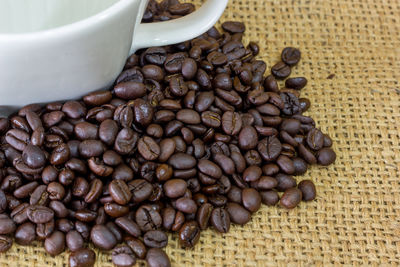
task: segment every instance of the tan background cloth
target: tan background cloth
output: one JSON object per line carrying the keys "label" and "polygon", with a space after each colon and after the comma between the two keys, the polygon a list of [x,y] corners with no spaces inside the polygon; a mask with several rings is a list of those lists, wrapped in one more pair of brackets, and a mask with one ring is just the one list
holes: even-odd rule
{"label": "tan background cloth", "polygon": [[[400,265],[400,146],[399,142],[400,108],[400,0],[389,0],[231,0],[221,21],[233,19],[245,22],[247,29],[245,41],[254,40],[260,44],[262,59],[266,61],[269,69],[279,59],[281,50],[286,46],[300,47],[303,59],[293,70],[293,76],[306,76],[309,82],[302,95],[310,98],[312,106],[308,114],[315,118],[318,126],[332,137],[338,157],[335,165],[328,167],[315,166],[297,181],[310,178],[317,184],[318,198],[310,203],[301,203],[299,207],[290,211],[277,207],[262,207],[245,227],[234,226],[228,234],[222,235],[211,230],[202,233],[200,242],[194,249],[188,250],[181,249],[175,236],[169,240],[167,251],[174,266],[313,266],[352,265],[375,266]],[[36,242],[35,246],[25,247],[14,245],[10,251],[0,256],[0,266],[67,266],[68,252],[54,258],[46,254],[40,244]],[[97,266],[112,266],[110,255],[97,252]],[[334,79],[326,79],[329,74],[335,74]],[[202,1],[195,1],[197,5]]]}

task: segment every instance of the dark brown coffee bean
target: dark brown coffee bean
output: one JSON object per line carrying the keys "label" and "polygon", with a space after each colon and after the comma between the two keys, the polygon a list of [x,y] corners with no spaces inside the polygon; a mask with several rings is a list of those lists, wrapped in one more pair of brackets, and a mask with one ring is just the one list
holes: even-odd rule
{"label": "dark brown coffee bean", "polygon": [[279,155],[282,149],[282,146],[279,140],[279,139],[274,136],[270,136],[263,139],[259,142],[258,143],[257,148],[262,158],[267,161],[272,161],[276,159]]}
{"label": "dark brown coffee bean", "polygon": [[32,168],[40,168],[44,166],[46,162],[46,158],[44,152],[37,146],[29,144],[30,145],[27,145],[23,151],[22,156],[23,162],[27,165]]}
{"label": "dark brown coffee bean", "polygon": [[55,224],[54,220],[52,220],[48,222],[43,224],[37,224],[36,227],[36,232],[38,239],[43,240],[50,236],[54,231],[55,229]]}
{"label": "dark brown coffee bean", "polygon": [[187,187],[187,182],[181,179],[170,179],[165,183],[163,187],[165,195],[170,198],[177,198],[183,196]]}
{"label": "dark brown coffee bean", "polygon": [[205,159],[201,159],[198,163],[198,169],[203,173],[217,179],[221,177],[222,175],[222,171],[220,167],[211,161]]}
{"label": "dark brown coffee bean", "polygon": [[7,251],[11,248],[13,243],[13,239],[5,235],[0,235],[0,252],[3,253]]}
{"label": "dark brown coffee bean", "polygon": [[104,225],[95,225],[92,229],[90,235],[91,240],[95,246],[101,249],[108,250],[112,249],[117,243],[117,241],[113,233]]}
{"label": "dark brown coffee bean", "polygon": [[143,205],[145,206],[141,206],[136,212],[136,216],[135,214],[136,221],[142,231],[146,232],[151,230],[155,230],[159,228],[160,227],[162,223],[162,219],[160,214],[149,206],[147,205]]}
{"label": "dark brown coffee bean", "polygon": [[281,57],[283,62],[284,62],[289,65],[296,65],[300,60],[301,56],[301,52],[296,48],[290,47],[286,47],[282,52]]}
{"label": "dark brown coffee bean", "polygon": [[91,203],[97,200],[100,195],[101,195],[102,191],[103,184],[101,180],[99,179],[94,179],[90,184],[88,193],[86,195],[84,199],[86,203]]}
{"label": "dark brown coffee bean", "polygon": [[157,230],[153,230],[146,232],[144,235],[144,243],[147,247],[154,248],[161,248],[166,247],[166,246],[168,243],[168,237],[164,232]]}
{"label": "dark brown coffee bean", "polygon": [[284,155],[280,155],[277,159],[276,163],[284,173],[289,174],[294,174],[295,170],[295,168],[292,160],[288,157]]}
{"label": "dark brown coffee bean", "polygon": [[304,77],[293,77],[295,78],[290,78],[285,81],[285,86],[288,88],[292,88],[298,90],[299,90],[305,87],[307,83],[307,79]]}
{"label": "dark brown coffee bean", "polygon": [[284,191],[290,188],[296,187],[297,184],[295,179],[292,176],[279,173],[281,174],[277,174],[276,177],[275,177],[278,183],[277,187],[275,188],[279,191]]}
{"label": "dark brown coffee bean", "polygon": [[119,246],[114,248],[112,254],[112,261],[115,266],[120,267],[128,267],[132,266],[136,263],[136,259],[130,247],[125,245],[121,245]]}
{"label": "dark brown coffee bean", "polygon": [[296,175],[300,175],[304,174],[307,170],[308,166],[306,161],[301,158],[296,157],[292,159],[295,171],[294,174]]}
{"label": "dark brown coffee bean", "polygon": [[110,183],[108,188],[111,196],[116,203],[123,205],[127,204],[130,200],[132,196],[132,195],[127,184],[122,180],[114,180]]}
{"label": "dark brown coffee bean", "polygon": [[298,188],[302,193],[302,199],[305,201],[310,201],[315,199],[316,195],[316,189],[314,183],[310,180],[303,180],[298,184]]}
{"label": "dark brown coffee bean", "polygon": [[90,93],[87,95],[83,97],[83,101],[84,101],[86,105],[93,106],[100,106],[107,103],[111,101],[112,97],[112,95],[110,91],[106,90],[100,90],[102,91],[97,91]]}
{"label": "dark brown coffee bean", "polygon": [[126,215],[129,211],[129,207],[120,205],[115,203],[105,203],[104,206],[105,213],[110,216],[116,218],[116,217],[120,217]]}
{"label": "dark brown coffee bean", "polygon": [[182,197],[176,200],[176,208],[180,211],[188,214],[195,213],[197,210],[197,206],[195,202],[191,199],[186,197]]}
{"label": "dark brown coffee bean", "polygon": [[230,226],[230,220],[229,213],[223,208],[215,208],[212,212],[211,216],[210,221],[213,227],[218,231],[222,233],[226,233],[229,232]]}
{"label": "dark brown coffee bean", "polygon": [[1,214],[0,217],[0,234],[3,235],[7,234],[14,233],[16,229],[16,225],[13,220],[6,215],[5,214]]}
{"label": "dark brown coffee bean", "polygon": [[193,157],[184,153],[176,153],[169,158],[168,162],[173,168],[178,169],[188,169],[193,168],[196,164],[196,159]]}
{"label": "dark brown coffee bean", "polygon": [[307,163],[311,164],[315,164],[317,163],[317,159],[313,153],[302,144],[299,144],[298,148],[298,152],[299,154]]}
{"label": "dark brown coffee bean", "polygon": [[41,185],[37,187],[36,187],[34,191],[32,193],[30,197],[30,202],[29,200],[30,205],[47,205],[49,201],[49,195],[47,191],[46,193],[47,186],[45,185]]}
{"label": "dark brown coffee bean", "polygon": [[[274,178],[270,176],[261,176],[259,180],[257,180],[254,184],[255,188],[259,190],[267,190],[275,188],[278,184],[278,181]],[[252,186],[253,188],[253,183]]]}
{"label": "dark brown coffee bean", "polygon": [[186,57],[185,53],[179,52],[180,53],[171,54],[167,56],[164,64],[165,70],[169,73],[176,73],[181,72],[183,62]]}
{"label": "dark brown coffee bean", "polygon": [[118,226],[129,234],[135,237],[139,237],[141,235],[141,231],[138,225],[132,220],[126,217],[120,217],[115,220],[115,222]]}
{"label": "dark brown coffee bean", "polygon": [[179,111],[178,111],[176,115],[176,118],[184,123],[191,124],[199,124],[201,121],[200,115],[195,111],[190,109],[183,109]]}
{"label": "dark brown coffee bean", "polygon": [[85,116],[86,114],[86,109],[82,104],[77,101],[68,101],[63,105],[62,110],[68,117],[74,119],[78,119]]}
{"label": "dark brown coffee bean", "polygon": [[227,21],[222,24],[222,28],[226,31],[232,34],[235,33],[243,33],[245,30],[245,25],[243,23],[234,21]]}
{"label": "dark brown coffee bean", "polygon": [[94,251],[90,249],[84,248],[83,248],[76,251],[73,251],[69,256],[69,267],[90,267],[94,266],[96,257],[96,255]]}
{"label": "dark brown coffee bean", "polygon": [[186,95],[189,89],[182,76],[175,76],[170,80],[169,85],[169,87],[171,92],[174,96],[181,97]]}
{"label": "dark brown coffee bean", "polygon": [[117,152],[122,155],[126,155],[132,152],[136,145],[139,138],[137,133],[132,130],[133,129],[127,128],[123,128],[118,134],[115,141],[114,146],[114,150]]}
{"label": "dark brown coffee bean", "polygon": [[248,150],[252,149],[256,147],[258,142],[258,136],[257,132],[254,127],[250,126],[244,126],[246,127],[242,128],[239,134],[239,145],[241,149]]}
{"label": "dark brown coffee bean", "polygon": [[250,221],[251,217],[251,216],[250,212],[240,205],[236,203],[228,203],[226,208],[228,213],[229,213],[230,219],[232,223],[243,225],[249,221]]}
{"label": "dark brown coffee bean", "polygon": [[285,191],[280,200],[280,205],[285,208],[290,209],[292,209],[296,207],[300,202],[302,198],[302,193],[299,189],[295,188],[290,188],[286,190]]}
{"label": "dark brown coffee bean", "polygon": [[53,256],[57,255],[64,251],[65,247],[65,234],[59,231],[54,231],[50,236],[45,239],[44,246],[46,252]]}
{"label": "dark brown coffee bean", "polygon": [[132,195],[132,201],[137,202],[141,202],[149,198],[153,190],[153,188],[151,184],[145,180],[143,179],[137,179],[130,182],[129,181],[128,187],[130,188]]}
{"label": "dark brown coffee bean", "polygon": [[164,251],[158,248],[152,248],[148,250],[146,257],[146,261],[149,267],[169,267],[172,265],[171,264],[167,255]]}
{"label": "dark brown coffee bean", "polygon": [[246,188],[242,190],[242,202],[244,207],[251,212],[255,212],[256,211],[260,208],[261,204],[261,197],[258,191],[252,188]]}
{"label": "dark brown coffee bean", "polygon": [[200,229],[196,221],[189,221],[184,224],[181,228],[179,232],[179,234],[180,244],[185,247],[192,247],[199,241],[200,235]]}
{"label": "dark brown coffee bean", "polygon": [[29,207],[28,206],[27,213],[28,219],[34,223],[38,224],[40,223],[44,223],[48,222],[53,219],[54,215],[54,211],[44,206],[37,205],[33,205]]}
{"label": "dark brown coffee bean", "polygon": [[261,197],[262,201],[262,203],[269,206],[273,206],[277,204],[279,200],[279,196],[277,192],[272,190],[267,190],[269,191],[264,191],[260,192]]}
{"label": "dark brown coffee bean", "polygon": [[271,72],[275,77],[279,79],[283,79],[287,77],[291,74],[291,70],[289,65],[288,65],[283,62],[278,62],[271,68]]}
{"label": "dark brown coffee bean", "polygon": [[27,222],[22,224],[16,229],[14,237],[15,237],[15,241],[17,244],[24,245],[28,245],[32,243],[36,238],[35,224],[34,226],[34,224],[30,222]]}
{"label": "dark brown coffee bean", "polygon": [[201,205],[197,212],[196,219],[199,226],[201,230],[205,230],[208,226],[208,223],[211,216],[213,210],[213,206],[209,203],[205,203]]}
{"label": "dark brown coffee bean", "polygon": [[306,140],[309,147],[314,150],[319,150],[323,148],[324,142],[324,136],[322,132],[319,129],[315,128],[311,130],[310,130],[307,135],[307,139]]}
{"label": "dark brown coffee bean", "polygon": [[126,243],[139,259],[144,259],[146,255],[146,248],[142,241],[139,240],[139,239],[132,237],[127,237],[125,240]]}
{"label": "dark brown coffee bean", "polygon": [[331,148],[327,147],[325,148],[323,148],[317,152],[318,165],[319,164],[325,166],[327,166],[335,162],[336,158],[336,154]]}
{"label": "dark brown coffee bean", "polygon": [[231,135],[237,135],[240,131],[242,127],[242,120],[239,114],[235,112],[229,111],[228,111],[224,113],[222,117],[222,128],[226,134]]}
{"label": "dark brown coffee bean", "polygon": [[262,172],[261,168],[255,165],[252,165],[245,169],[243,173],[243,178],[246,182],[250,182],[258,180],[261,176]]}

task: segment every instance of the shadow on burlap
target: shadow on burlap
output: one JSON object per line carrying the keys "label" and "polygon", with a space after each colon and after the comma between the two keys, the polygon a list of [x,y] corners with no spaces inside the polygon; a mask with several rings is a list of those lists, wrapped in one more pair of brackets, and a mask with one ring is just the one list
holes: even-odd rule
{"label": "shadow on burlap", "polygon": [[[301,203],[299,207],[290,211],[277,207],[262,207],[245,227],[234,226],[228,234],[222,235],[211,230],[202,233],[200,242],[194,249],[188,250],[181,249],[176,236],[170,237],[167,251],[174,266],[309,266],[354,265],[375,266],[400,265],[400,158],[399,130],[400,120],[400,2],[395,0],[281,0],[277,1],[247,0],[231,0],[221,21],[232,19],[244,21],[248,29],[244,40],[256,40],[261,46],[260,57],[267,62],[268,69],[279,60],[280,52],[285,46],[299,47],[302,52],[302,61],[293,69],[292,76],[305,76],[310,81],[301,94],[311,99],[312,107],[308,114],[315,118],[318,126],[332,137],[338,157],[335,165],[328,167],[313,166],[304,176],[296,179],[311,179],[315,181],[318,192],[318,198],[310,203]],[[26,247],[14,245],[10,251],[0,256],[0,266],[32,267],[37,266],[67,266],[68,252],[56,257],[48,256],[38,242],[34,246]],[[112,266],[110,255],[97,251],[97,266]],[[334,79],[326,79],[331,74],[335,74]],[[195,1],[198,6],[201,1]]]}

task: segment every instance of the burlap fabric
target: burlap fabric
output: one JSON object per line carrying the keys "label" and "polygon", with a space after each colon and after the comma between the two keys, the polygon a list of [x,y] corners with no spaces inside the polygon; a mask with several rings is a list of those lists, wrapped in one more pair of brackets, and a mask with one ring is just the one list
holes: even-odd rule
{"label": "burlap fabric", "polygon": [[[279,58],[281,49],[287,46],[299,47],[302,52],[302,60],[293,70],[293,75],[305,76],[310,81],[302,93],[312,101],[312,107],[308,113],[314,117],[319,127],[333,138],[338,157],[335,165],[327,168],[316,166],[297,180],[309,178],[315,181],[318,192],[318,198],[310,203],[301,203],[299,207],[290,211],[277,207],[262,207],[245,227],[234,226],[228,234],[222,235],[211,230],[203,232],[199,244],[192,250],[181,249],[176,236],[170,236],[167,252],[174,266],[329,266],[333,265],[376,266],[400,265],[400,146],[399,142],[400,104],[400,1],[394,0],[231,0],[221,21],[233,19],[245,22],[247,30],[245,39],[257,41],[261,48],[261,56],[270,68]],[[26,247],[14,245],[10,251],[0,256],[0,266],[67,266],[68,252],[56,257],[48,256],[38,242],[34,246]],[[112,266],[111,257],[107,254],[97,251],[97,266]],[[334,78],[326,79],[331,74],[335,74]]]}

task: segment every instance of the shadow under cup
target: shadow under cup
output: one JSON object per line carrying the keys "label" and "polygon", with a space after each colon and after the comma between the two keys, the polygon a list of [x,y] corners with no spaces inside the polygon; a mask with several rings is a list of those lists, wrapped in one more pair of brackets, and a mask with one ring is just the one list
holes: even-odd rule
{"label": "shadow under cup", "polygon": [[58,27],[73,23],[84,19],[94,15],[108,8],[120,0],[0,0],[0,34],[9,34],[26,33],[40,31]]}

